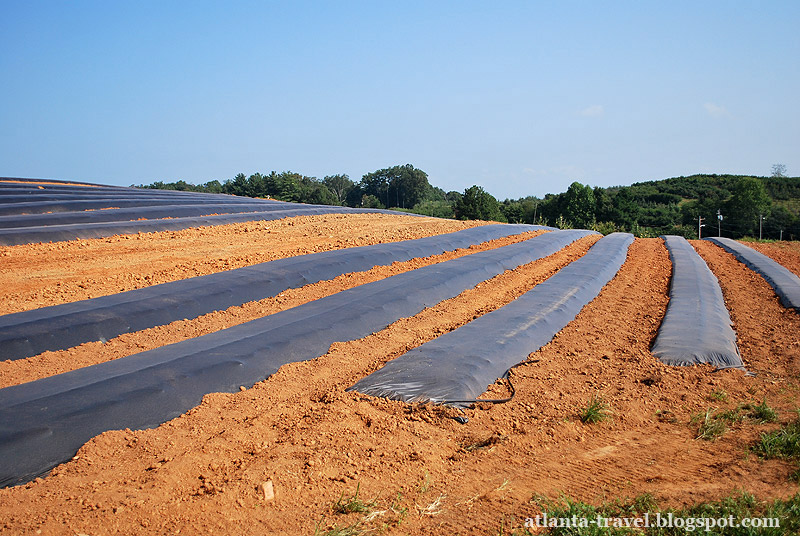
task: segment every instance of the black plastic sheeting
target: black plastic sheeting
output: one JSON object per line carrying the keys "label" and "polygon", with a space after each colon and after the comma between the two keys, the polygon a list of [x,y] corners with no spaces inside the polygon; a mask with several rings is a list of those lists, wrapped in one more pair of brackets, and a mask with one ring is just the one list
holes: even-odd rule
{"label": "black plastic sheeting", "polygon": [[334,278],[344,273],[368,270],[377,265],[388,265],[393,262],[434,255],[529,231],[554,229],[542,226],[497,224],[476,227],[452,233],[405,241],[336,250],[287,258],[222,272],[166,283],[101,297],[0,316],[0,360],[26,358],[48,350],[66,349],[85,342],[110,339],[120,334],[149,328],[275,296],[284,290]]}
{"label": "black plastic sheeting", "polygon": [[40,183],[48,183],[41,185],[49,187],[51,186],[76,187],[87,187],[96,186],[95,183],[71,181],[61,179],[37,178],[0,177],[0,184],[19,185],[31,184],[36,185]]}
{"label": "black plastic sheeting", "polygon": [[738,260],[760,275],[771,285],[785,307],[793,309],[800,313],[800,278],[792,272],[769,257],[732,239],[711,237],[706,239],[718,245],[735,256]]}
{"label": "black plastic sheeting", "polygon": [[684,366],[706,363],[721,368],[744,368],[736,342],[736,335],[717,279],[703,260],[682,236],[662,236],[669,252],[673,267],[669,295],[670,299],[667,310],[651,350],[663,363],[673,366]]}
{"label": "black plastic sheeting", "polygon": [[196,217],[183,217],[167,219],[120,222],[106,222],[82,224],[44,226],[7,229],[0,229],[0,245],[7,246],[41,242],[54,242],[80,239],[101,238],[117,235],[180,230],[192,227],[211,226],[254,221],[267,221],[291,217],[344,213],[348,214],[363,213],[374,213],[415,215],[379,209],[359,209],[337,206],[309,205],[286,203],[293,208],[287,209]]}
{"label": "black plastic sheeting", "polygon": [[270,376],[283,364],[315,358],[326,353],[333,342],[358,339],[380,330],[398,319],[410,316],[504,271],[553,253],[591,231],[556,231],[538,236],[527,241],[425,267],[354,288],[281,312],[221,331],[149,351],[20,385],[0,389],[0,485],[5,486],[23,483],[43,474],[56,465],[70,459],[81,445],[95,435],[111,429],[154,427],[181,414],[200,403],[202,396],[210,392],[233,392]]}
{"label": "black plastic sheeting", "polygon": [[164,190],[144,188],[138,188],[111,186],[91,186],[69,185],[35,184],[6,183],[0,182],[0,197],[11,196],[23,194],[31,196],[66,195],[80,195],[89,197],[96,196],[135,196],[192,197],[215,196],[220,194],[172,190]]}
{"label": "black plastic sheeting", "polygon": [[0,185],[0,201],[5,202],[13,202],[18,201],[23,197],[25,201],[40,200],[62,200],[80,198],[101,198],[105,197],[132,198],[138,197],[189,198],[219,197],[223,195],[227,197],[236,197],[231,195],[214,193],[131,188],[75,187],[38,187],[34,186],[4,187]]}
{"label": "black plastic sheeting", "polygon": [[218,204],[214,203],[196,204],[168,204],[160,206],[143,206],[131,208],[96,210],[47,214],[4,216],[0,216],[0,229],[46,226],[110,222],[128,222],[143,218],[148,220],[155,219],[200,216],[223,214],[255,212],[262,212],[272,210],[296,209],[297,205],[282,204],[274,205],[242,202]]}
{"label": "black plastic sheeting", "polygon": [[190,227],[217,225],[253,221],[265,221],[295,216],[343,213],[399,213],[394,211],[322,205],[310,205],[216,194],[116,187],[89,187],[66,183],[62,185],[43,185],[7,183],[0,188],[0,245],[10,246],[32,243],[108,237],[113,235],[186,229]]}
{"label": "black plastic sheeting", "polygon": [[107,209],[172,205],[192,205],[202,203],[208,203],[219,205],[249,203],[269,207],[275,205],[286,205],[287,203],[271,200],[262,200],[243,197],[219,195],[215,197],[134,196],[87,196],[83,195],[57,196],[36,196],[36,201],[30,201],[32,196],[0,196],[0,216],[7,218],[12,216],[31,215],[49,215],[49,213],[67,213]]}
{"label": "black plastic sheeting", "polygon": [[613,233],[601,239],[587,253],[509,304],[422,345],[391,361],[382,368],[361,380],[349,389],[370,395],[405,401],[427,401],[459,407],[468,406],[498,378],[505,376],[510,368],[526,360],[528,356],[546,344],[575,317],[586,304],[593,300],[618,271],[626,259],[628,249],[635,237],[626,233]]}
{"label": "black plastic sheeting", "polygon": [[18,183],[34,183],[34,184],[42,182],[53,183],[66,186],[94,186],[94,182],[87,182],[71,181],[63,179],[54,179],[26,177],[0,177],[0,181],[15,181]]}

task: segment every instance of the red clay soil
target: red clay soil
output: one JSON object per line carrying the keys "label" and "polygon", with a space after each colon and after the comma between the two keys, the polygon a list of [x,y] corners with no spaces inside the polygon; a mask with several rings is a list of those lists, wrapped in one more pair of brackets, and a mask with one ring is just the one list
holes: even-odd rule
{"label": "red clay soil", "polygon": [[773,259],[800,277],[800,242],[793,242],[783,241],[781,242],[766,243],[748,242],[742,242],[746,245]]}
{"label": "red clay soil", "polygon": [[[699,440],[693,417],[711,408],[730,409],[743,402],[767,400],[786,422],[797,404],[800,355],[797,338],[800,317],[782,308],[768,285],[718,247],[706,242],[692,242],[720,280],[746,366],[755,376],[734,370],[714,371],[709,367],[670,368],[657,361],[648,350],[665,312],[671,265],[660,239],[636,239],[619,274],[556,338],[511,372],[516,395],[508,404],[482,404],[462,412],[470,421],[461,425],[451,417],[462,414],[451,408],[406,404],[344,391],[358,380],[395,357],[513,299],[585,252],[595,237],[587,238],[552,256],[508,272],[361,340],[336,342],[326,355],[311,361],[283,366],[275,375],[240,393],[207,395],[199,407],[151,431],[108,431],[85,444],[74,460],[56,468],[48,478],[0,492],[0,527],[10,534],[271,534],[308,535],[357,523],[361,529],[382,529],[388,534],[496,534],[502,526],[507,532],[538,511],[533,497],[566,494],[591,502],[649,492],[667,506],[721,498],[740,488],[764,498],[787,497],[798,490],[788,476],[795,468],[787,461],[761,460],[747,451],[760,432],[778,427],[740,422],[714,442]],[[591,395],[600,395],[613,411],[607,421],[583,425],[577,416]],[[333,504],[356,493],[365,502],[372,502],[369,513],[339,513]],[[485,395],[499,399],[509,391],[500,380]],[[273,484],[275,499],[265,501],[263,483]],[[69,274],[69,264],[53,268]]]}

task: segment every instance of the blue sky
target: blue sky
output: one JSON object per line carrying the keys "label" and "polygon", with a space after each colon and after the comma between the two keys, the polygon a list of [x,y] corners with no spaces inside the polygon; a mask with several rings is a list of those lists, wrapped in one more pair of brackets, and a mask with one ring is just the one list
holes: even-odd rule
{"label": "blue sky", "polygon": [[701,172],[769,175],[773,163],[784,163],[790,175],[800,175],[800,1],[585,2],[352,2],[207,2],[201,1],[85,2],[0,1],[0,176],[48,177],[123,185],[183,179],[195,183],[232,178],[234,174],[290,170],[316,177],[344,172],[357,182],[365,172],[408,162],[427,172],[433,185],[458,192],[477,183],[500,199],[561,192],[574,180],[599,187]]}

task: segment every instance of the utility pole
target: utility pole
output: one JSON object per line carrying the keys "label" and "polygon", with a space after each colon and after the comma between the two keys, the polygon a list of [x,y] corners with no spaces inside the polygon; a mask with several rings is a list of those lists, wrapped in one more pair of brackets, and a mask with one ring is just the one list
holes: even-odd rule
{"label": "utility pole", "polygon": [[780,229],[780,241],[782,241],[782,237],[783,229]]}
{"label": "utility pole", "polygon": [[762,239],[762,229],[763,219],[763,214],[760,214],[759,217],[759,241],[763,240]]}
{"label": "utility pole", "polygon": [[698,216],[698,239],[702,239],[701,231],[702,230],[700,229],[706,225],[701,223],[705,220],[702,217]]}
{"label": "utility pole", "polygon": [[717,212],[718,224],[718,237],[721,237],[721,221],[723,220],[723,216],[721,215],[721,211],[719,208]]}

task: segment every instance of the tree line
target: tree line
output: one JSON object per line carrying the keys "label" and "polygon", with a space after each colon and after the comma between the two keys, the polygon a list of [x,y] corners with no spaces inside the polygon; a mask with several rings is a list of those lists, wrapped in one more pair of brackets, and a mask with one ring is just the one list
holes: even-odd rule
{"label": "tree line", "polygon": [[[399,165],[365,174],[359,182],[352,181],[347,174],[330,175],[320,179],[289,171],[281,172],[272,171],[268,174],[255,173],[248,176],[242,173],[222,182],[214,180],[197,186],[182,180],[174,182],[157,181],[148,185],[138,185],[139,188],[163,189],[211,193],[218,193],[259,198],[267,198],[291,202],[373,208],[394,208],[406,210],[436,211],[438,204],[447,205],[460,194],[456,192],[447,192],[430,184],[426,173],[410,164]],[[452,213],[435,215],[443,217],[453,217]]]}
{"label": "tree line", "polygon": [[767,177],[724,175],[694,175],[606,188],[592,187],[574,181],[564,193],[499,201],[482,187],[474,185],[461,192],[447,192],[430,184],[426,173],[409,163],[378,170],[364,175],[357,183],[344,174],[332,175],[319,179],[288,171],[236,176],[222,182],[214,180],[198,186],[182,181],[168,183],[158,182],[138,187],[228,194],[303,203],[375,208],[388,208],[443,218],[472,219],[548,225],[563,228],[588,228],[607,234],[616,231],[630,232],[641,237],[653,237],[663,234],[677,234],[690,238],[697,238],[699,224],[703,237],[720,235],[735,238],[761,235],[766,238],[800,239],[800,177],[787,177],[780,173]]}

